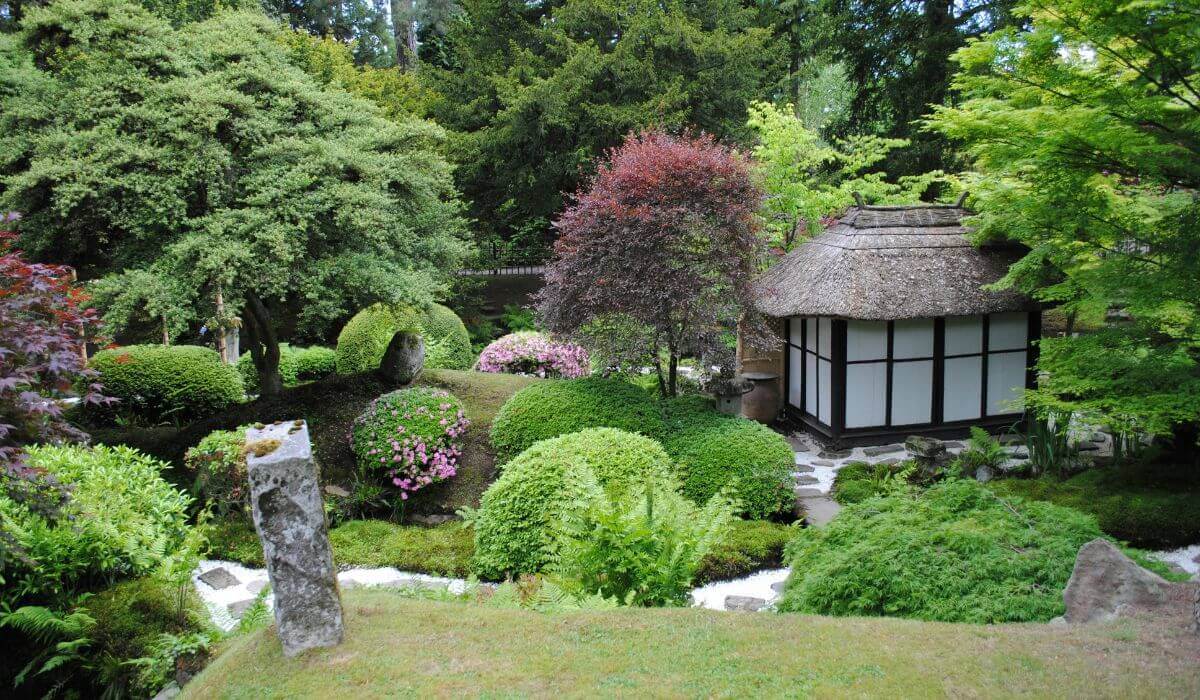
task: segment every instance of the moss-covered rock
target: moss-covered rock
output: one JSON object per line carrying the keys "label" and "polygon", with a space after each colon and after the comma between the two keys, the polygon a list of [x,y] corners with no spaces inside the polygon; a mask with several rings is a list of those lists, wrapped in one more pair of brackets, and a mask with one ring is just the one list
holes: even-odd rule
{"label": "moss-covered rock", "polygon": [[400,331],[421,332],[420,318],[417,313],[406,307],[377,303],[359,311],[343,328],[338,337],[335,358],[336,371],[341,374],[349,374],[373,371],[377,369],[393,336]]}

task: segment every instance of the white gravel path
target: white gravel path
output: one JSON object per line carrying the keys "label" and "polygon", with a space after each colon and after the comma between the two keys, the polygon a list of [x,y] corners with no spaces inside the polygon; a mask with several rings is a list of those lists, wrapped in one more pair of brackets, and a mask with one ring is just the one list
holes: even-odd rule
{"label": "white gravel path", "polygon": [[698,606],[715,610],[725,610],[725,601],[727,596],[741,596],[759,598],[771,603],[780,595],[771,588],[772,584],[780,583],[786,579],[791,570],[785,568],[761,571],[739,579],[714,582],[692,590],[692,596]]}
{"label": "white gravel path", "polygon": [[1164,562],[1176,564],[1194,577],[1200,574],[1200,543],[1173,550],[1150,552],[1151,556]]}

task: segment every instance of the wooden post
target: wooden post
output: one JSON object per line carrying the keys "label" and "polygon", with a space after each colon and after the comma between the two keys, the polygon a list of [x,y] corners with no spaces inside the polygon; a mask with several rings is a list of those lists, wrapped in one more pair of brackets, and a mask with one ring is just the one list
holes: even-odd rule
{"label": "wooden post", "polygon": [[216,292],[216,311],[217,327],[213,329],[216,336],[217,348],[219,354],[222,361],[226,363],[230,363],[230,359],[228,353],[226,338],[226,330],[224,326],[224,308],[222,291],[219,288]]}

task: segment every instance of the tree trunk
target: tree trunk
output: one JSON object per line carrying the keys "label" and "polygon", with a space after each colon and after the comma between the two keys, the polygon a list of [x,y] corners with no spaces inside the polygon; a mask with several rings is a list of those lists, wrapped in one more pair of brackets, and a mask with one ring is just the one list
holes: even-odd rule
{"label": "tree trunk", "polygon": [[279,371],[280,355],[278,339],[271,322],[271,314],[257,295],[248,292],[246,298],[247,302],[246,309],[248,338],[251,356],[258,373],[260,396],[278,396],[282,391],[282,378]]}
{"label": "tree trunk", "polygon": [[679,356],[675,349],[671,349],[669,357],[668,378],[668,397],[673,397],[677,396],[678,382],[677,384]]}
{"label": "tree trunk", "polygon": [[416,33],[413,18],[415,0],[390,0],[394,41],[395,45],[397,66],[403,73],[416,68],[417,58]]}

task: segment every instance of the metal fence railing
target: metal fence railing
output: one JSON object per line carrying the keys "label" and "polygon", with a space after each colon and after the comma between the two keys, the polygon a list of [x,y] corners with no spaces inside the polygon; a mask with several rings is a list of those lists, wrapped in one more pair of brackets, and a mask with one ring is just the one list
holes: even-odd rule
{"label": "metal fence railing", "polygon": [[500,276],[523,275],[543,275],[545,270],[545,265],[519,265],[484,269],[468,269],[460,270],[458,274],[464,276]]}

